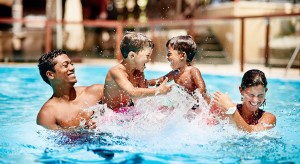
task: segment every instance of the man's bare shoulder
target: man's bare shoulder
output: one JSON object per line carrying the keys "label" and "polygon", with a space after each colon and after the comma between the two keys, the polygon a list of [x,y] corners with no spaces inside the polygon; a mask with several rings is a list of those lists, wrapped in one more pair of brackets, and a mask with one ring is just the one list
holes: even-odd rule
{"label": "man's bare shoulder", "polygon": [[55,118],[55,115],[56,111],[55,113],[56,107],[55,109],[56,104],[55,100],[51,99],[49,99],[41,108],[37,116],[37,124],[41,125],[42,123],[43,125],[44,120],[46,120],[50,119]]}
{"label": "man's bare shoulder", "polygon": [[93,85],[86,87],[85,90],[90,93],[94,93],[98,94],[103,92],[104,88],[104,85],[102,84],[93,84]]}
{"label": "man's bare shoulder", "polygon": [[87,86],[76,86],[75,89],[77,93],[79,93],[87,89]]}
{"label": "man's bare shoulder", "polygon": [[54,111],[56,104],[55,106],[56,102],[55,99],[52,98],[50,99],[46,102],[44,104],[41,108],[39,113],[42,113],[40,112],[44,113],[48,113],[53,112],[53,109]]}

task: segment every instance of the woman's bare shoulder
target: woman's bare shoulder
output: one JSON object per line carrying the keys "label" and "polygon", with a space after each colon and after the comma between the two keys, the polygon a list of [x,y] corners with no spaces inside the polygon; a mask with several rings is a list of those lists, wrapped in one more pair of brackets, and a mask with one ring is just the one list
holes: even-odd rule
{"label": "woman's bare shoulder", "polygon": [[268,124],[276,124],[276,116],[273,114],[269,112],[264,112],[264,114],[262,116],[261,121]]}

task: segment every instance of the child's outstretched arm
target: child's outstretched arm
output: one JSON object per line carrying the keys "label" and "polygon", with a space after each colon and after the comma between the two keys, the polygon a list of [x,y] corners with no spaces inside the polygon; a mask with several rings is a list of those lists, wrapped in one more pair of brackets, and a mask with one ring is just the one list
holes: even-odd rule
{"label": "child's outstretched arm", "polygon": [[160,77],[156,79],[146,80],[149,87],[150,86],[159,86],[165,78],[167,76],[163,76],[161,77]]}
{"label": "child's outstretched arm", "polygon": [[174,75],[175,71],[172,71],[167,74],[161,77],[156,79],[146,80],[149,87],[150,86],[158,86],[167,78],[168,78],[168,82],[173,80],[174,79]]}
{"label": "child's outstretched arm", "polygon": [[163,81],[162,85],[156,88],[144,88],[134,87],[132,83],[128,80],[126,73],[115,70],[114,70],[110,72],[112,75],[112,77],[115,81],[119,88],[120,88],[133,98],[138,98],[160,94],[165,94],[171,90],[171,86],[167,85],[166,84],[168,79],[167,78]]}

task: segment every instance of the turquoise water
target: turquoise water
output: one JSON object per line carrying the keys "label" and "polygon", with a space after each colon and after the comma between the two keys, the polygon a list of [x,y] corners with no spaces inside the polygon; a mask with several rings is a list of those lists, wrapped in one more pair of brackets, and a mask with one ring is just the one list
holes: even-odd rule
{"label": "turquoise water", "polygon": [[[49,131],[37,126],[35,122],[37,113],[43,104],[52,94],[51,88],[41,78],[36,66],[8,67],[0,66],[0,163],[91,163],[95,162],[102,163],[215,163],[300,163],[300,144],[299,140],[300,132],[300,94],[299,90],[300,81],[293,80],[269,79],[269,90],[267,94],[267,105],[264,110],[274,113],[277,118],[277,126],[272,130],[259,133],[249,134],[236,130],[233,126],[223,125],[212,127],[204,126],[194,122],[188,122],[181,118],[183,107],[178,106],[179,110],[174,112],[171,116],[158,123],[153,121],[152,116],[143,118],[138,123],[119,127],[113,126],[101,127],[105,133],[98,131],[79,131],[62,133]],[[228,92],[235,101],[239,103],[240,97],[238,89],[241,77],[235,76],[222,76],[203,74],[209,92],[212,93],[216,90]],[[89,85],[97,83],[103,83],[108,67],[76,66],[77,85]],[[158,77],[166,72],[154,72],[146,71],[146,78]],[[174,99],[180,97],[179,93],[171,93],[168,98]],[[181,97],[179,104],[185,104]],[[151,100],[142,100],[146,102]]]}

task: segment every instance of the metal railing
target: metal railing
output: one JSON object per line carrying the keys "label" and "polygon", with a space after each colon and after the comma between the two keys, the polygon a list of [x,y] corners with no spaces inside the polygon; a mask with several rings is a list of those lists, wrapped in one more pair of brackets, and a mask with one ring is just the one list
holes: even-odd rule
{"label": "metal railing", "polygon": [[[207,20],[240,20],[240,26],[241,33],[240,40],[241,38],[240,47],[240,71],[243,72],[244,70],[245,57],[244,53],[245,45],[245,20],[249,19],[258,18],[265,18],[269,23],[270,18],[289,17],[300,16],[300,13],[291,13],[287,14],[283,13],[281,14],[276,14],[240,16],[230,16],[208,17],[201,17],[196,19],[180,20],[150,20],[144,23],[128,21],[118,21],[96,20],[84,20],[80,22],[70,22],[50,20],[42,20],[45,24],[45,51],[48,52],[52,49],[52,26],[59,24],[82,24],[85,26],[112,28],[116,29],[116,38],[115,42],[116,44],[116,58],[119,62],[122,58],[120,51],[120,44],[123,34],[124,29],[127,27],[148,27],[151,31],[152,36],[156,26],[166,26],[187,25],[190,29],[191,33],[192,33],[196,21]],[[268,66],[269,62],[269,42],[270,28],[271,28],[268,22],[266,26],[265,45],[265,50],[264,54],[265,56],[265,65]],[[34,20],[18,19],[19,20],[9,18],[1,18],[0,23],[42,23],[38,20]]]}

